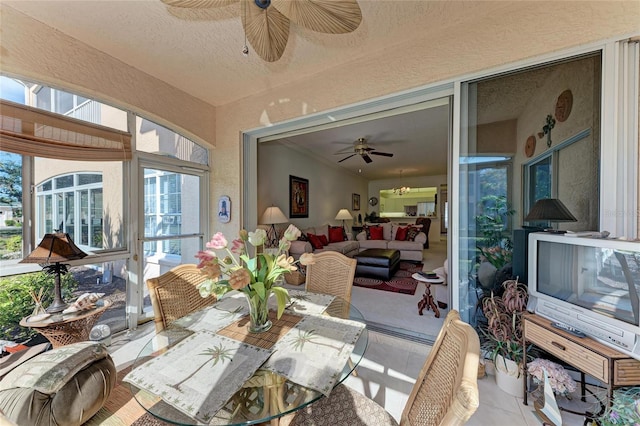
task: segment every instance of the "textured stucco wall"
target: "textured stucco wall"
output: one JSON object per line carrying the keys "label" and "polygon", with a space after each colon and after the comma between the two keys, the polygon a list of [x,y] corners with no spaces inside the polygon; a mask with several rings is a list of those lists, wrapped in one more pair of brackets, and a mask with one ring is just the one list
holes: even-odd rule
{"label": "textured stucco wall", "polygon": [[[157,117],[174,124],[174,128],[217,145],[213,152],[211,199],[216,201],[220,195],[229,195],[237,207],[241,196],[241,132],[286,120],[449,79],[469,73],[615,36],[628,35],[640,29],[640,5],[637,1],[605,2],[522,2],[503,3],[513,10],[510,19],[497,22],[494,16],[466,22],[464,28],[457,28],[453,21],[450,31],[432,35],[427,29],[416,28],[415,38],[412,43],[403,42],[368,57],[357,57],[351,63],[323,70],[317,74],[279,87],[266,87],[263,92],[216,109],[118,61],[12,11],[8,18],[2,8],[2,44],[0,60],[2,71],[62,85],[78,92],[128,106],[137,111],[147,111],[152,119]],[[229,224],[219,224],[212,220],[212,231],[222,231],[231,235],[240,227],[240,209]],[[467,37],[459,36],[463,30]]]}

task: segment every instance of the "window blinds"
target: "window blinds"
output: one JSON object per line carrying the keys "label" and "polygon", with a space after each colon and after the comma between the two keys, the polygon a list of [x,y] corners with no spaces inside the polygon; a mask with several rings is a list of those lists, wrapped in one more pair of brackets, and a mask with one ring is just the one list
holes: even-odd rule
{"label": "window blinds", "polygon": [[125,161],[131,159],[131,135],[128,133],[27,106],[4,100],[0,100],[0,149],[19,154],[38,157],[84,161]]}

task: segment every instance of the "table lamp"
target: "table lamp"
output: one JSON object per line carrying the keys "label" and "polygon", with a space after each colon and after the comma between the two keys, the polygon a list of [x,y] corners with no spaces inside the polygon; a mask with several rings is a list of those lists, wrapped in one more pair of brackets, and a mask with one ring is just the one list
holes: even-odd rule
{"label": "table lamp", "polygon": [[54,276],[54,299],[52,303],[46,310],[49,313],[57,313],[62,311],[68,306],[63,300],[61,294],[61,274],[68,274],[68,265],[63,264],[62,262],[84,258],[88,255],[78,248],[67,233],[54,233],[45,235],[37,247],[25,258],[18,263],[37,263],[41,265],[44,271]]}
{"label": "table lamp", "polygon": [[[547,198],[538,200],[524,219],[524,221],[537,221],[560,222],[576,222],[577,220],[562,202],[558,199]],[[551,228],[547,228],[543,230],[547,232],[564,234],[567,231],[562,231]]]}
{"label": "table lamp", "polygon": [[345,234],[347,231],[345,227],[345,220],[353,220],[353,218],[351,214],[348,209],[340,209],[335,218],[335,220],[342,220],[342,225],[345,230]]}
{"label": "table lamp", "polygon": [[261,224],[271,225],[267,233],[268,240],[267,242],[269,247],[277,247],[279,238],[278,239],[278,234],[275,228],[275,224],[285,223],[289,222],[287,218],[279,208],[280,207],[272,206],[266,209],[261,218]]}

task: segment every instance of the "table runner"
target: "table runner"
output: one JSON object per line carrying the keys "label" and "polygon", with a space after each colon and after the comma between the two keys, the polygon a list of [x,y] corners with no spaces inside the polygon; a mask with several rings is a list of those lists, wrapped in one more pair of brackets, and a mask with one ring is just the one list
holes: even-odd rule
{"label": "table runner", "polygon": [[164,401],[190,416],[202,422],[209,422],[228,400],[255,372],[271,354],[271,350],[261,348],[204,330],[200,330],[180,342],[170,350],[132,370],[123,380],[161,397]]}

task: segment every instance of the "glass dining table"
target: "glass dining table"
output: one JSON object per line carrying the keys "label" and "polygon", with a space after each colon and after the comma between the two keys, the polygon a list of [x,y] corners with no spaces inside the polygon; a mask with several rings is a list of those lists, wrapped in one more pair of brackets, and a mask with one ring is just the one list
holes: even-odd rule
{"label": "glass dining table", "polygon": [[135,399],[148,412],[157,418],[172,424],[187,425],[246,425],[264,423],[279,424],[279,418],[315,402],[351,375],[364,356],[368,342],[368,334],[362,314],[350,303],[338,297],[289,289],[291,300],[280,319],[276,319],[275,302],[270,314],[273,325],[270,330],[257,334],[248,332],[247,304],[243,294],[225,297],[213,305],[177,320],[164,330],[155,334],[144,346],[133,363],[131,371],[125,378]]}

